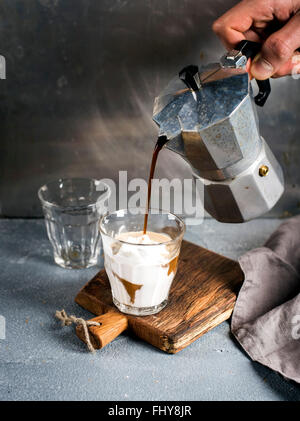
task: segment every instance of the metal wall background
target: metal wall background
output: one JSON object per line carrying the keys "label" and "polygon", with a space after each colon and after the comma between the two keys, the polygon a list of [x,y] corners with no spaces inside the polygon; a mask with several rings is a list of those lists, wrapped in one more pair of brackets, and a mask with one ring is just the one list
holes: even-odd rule
{"label": "metal wall background", "polygon": [[[19,217],[40,216],[41,212],[35,191],[40,185],[59,176],[87,176],[117,178],[119,170],[128,170],[130,177],[146,177],[153,145],[157,130],[151,118],[154,97],[172,76],[186,64],[214,61],[223,53],[223,48],[211,30],[211,23],[235,2],[215,0],[2,0],[0,4],[0,54],[6,58],[7,80],[0,80],[0,136],[1,141],[0,168],[0,215]],[[285,195],[269,216],[300,212],[300,170],[299,113],[300,107],[299,80],[285,79],[272,81],[272,94],[264,109],[259,111],[262,133],[283,166],[287,183]],[[171,177],[191,177],[188,166],[170,151],[163,151],[159,162],[157,175]]]}

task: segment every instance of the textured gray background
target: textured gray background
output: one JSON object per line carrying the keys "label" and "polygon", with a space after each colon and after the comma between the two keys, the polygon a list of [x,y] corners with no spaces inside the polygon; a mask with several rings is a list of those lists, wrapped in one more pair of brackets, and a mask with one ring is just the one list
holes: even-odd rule
{"label": "textured gray background", "polygon": [[[2,0],[0,6],[0,52],[7,60],[7,80],[0,80],[0,134],[1,142],[0,165],[0,216],[39,216],[41,211],[36,195],[37,188],[42,184],[59,176],[87,176],[117,178],[119,170],[129,170],[129,177],[144,177],[148,169],[150,156],[157,129],[151,119],[153,99],[170,78],[186,64],[214,61],[223,53],[223,48],[211,30],[212,21],[235,2],[230,0],[142,0]],[[284,168],[287,185],[285,194],[278,205],[268,216],[299,212],[299,161],[300,153],[298,112],[300,108],[299,80],[285,79],[272,81],[272,94],[264,109],[259,111],[262,132]],[[172,177],[191,177],[187,165],[169,151],[163,151],[156,175]]]}

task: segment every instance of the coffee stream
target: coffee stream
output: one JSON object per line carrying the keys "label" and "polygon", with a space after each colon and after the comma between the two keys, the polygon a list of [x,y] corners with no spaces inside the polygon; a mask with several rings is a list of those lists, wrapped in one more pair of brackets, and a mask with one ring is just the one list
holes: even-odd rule
{"label": "coffee stream", "polygon": [[152,158],[149,177],[148,182],[148,188],[147,203],[146,210],[144,218],[144,223],[143,234],[146,234],[148,221],[149,207],[150,209],[151,193],[152,182],[154,175],[155,169],[158,156],[159,153],[165,144],[168,140],[166,136],[159,136],[155,145],[153,153]]}

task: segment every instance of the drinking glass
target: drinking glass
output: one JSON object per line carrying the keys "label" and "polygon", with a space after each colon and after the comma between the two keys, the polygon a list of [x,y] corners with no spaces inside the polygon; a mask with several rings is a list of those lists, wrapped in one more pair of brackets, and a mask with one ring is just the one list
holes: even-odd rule
{"label": "drinking glass", "polygon": [[42,204],[48,236],[53,247],[54,255],[54,259],[57,264],[64,268],[82,269],[97,265],[99,258],[101,246],[101,240],[98,227],[100,219],[104,212],[103,202],[104,194],[106,198],[110,194],[109,187],[101,181],[90,178],[63,178],[44,185],[38,191],[38,196]]}
{"label": "drinking glass", "polygon": [[166,236],[162,242],[159,235],[156,243],[133,243],[134,233],[143,233],[144,219],[144,213],[139,212],[135,209],[126,209],[113,212],[102,217],[100,223],[100,229],[103,245],[105,268],[111,285],[113,301],[117,308],[124,313],[141,316],[154,314],[160,311],[166,306],[171,285],[176,273],[179,254],[182,240],[185,230],[185,224],[180,218],[170,213],[150,209],[148,219],[147,234],[152,233],[153,239],[158,233]]}

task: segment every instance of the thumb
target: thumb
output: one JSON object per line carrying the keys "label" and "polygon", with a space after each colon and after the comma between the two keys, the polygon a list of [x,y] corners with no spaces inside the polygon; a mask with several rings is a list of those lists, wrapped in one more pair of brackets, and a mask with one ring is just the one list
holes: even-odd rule
{"label": "thumb", "polygon": [[278,31],[273,33],[264,43],[262,46],[261,52],[254,58],[250,70],[253,77],[260,80],[266,79],[270,77],[286,63],[290,60],[294,52],[300,45],[300,15],[298,13],[289,20],[285,26]]}

